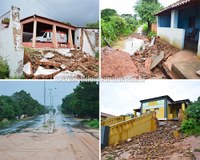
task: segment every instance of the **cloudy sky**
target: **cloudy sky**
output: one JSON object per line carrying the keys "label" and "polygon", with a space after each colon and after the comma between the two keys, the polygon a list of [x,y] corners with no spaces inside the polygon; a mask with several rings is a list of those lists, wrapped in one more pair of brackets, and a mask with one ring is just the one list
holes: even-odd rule
{"label": "cloudy sky", "polygon": [[[16,92],[18,92],[22,90],[27,91],[25,92],[30,93],[33,98],[37,100],[42,104],[44,104],[44,81],[32,81],[28,80],[30,81],[0,81],[0,95],[7,95],[9,96]],[[50,103],[50,89],[52,89],[51,94],[53,97],[54,105],[56,106],[61,104],[62,102],[62,98],[63,98],[67,95],[73,92],[73,90],[78,84],[78,82],[69,82],[51,81],[47,81],[45,82],[46,90],[46,105],[49,105]]]}
{"label": "cloudy sky", "polygon": [[[101,10],[106,8],[110,8],[115,9],[118,13],[118,14],[122,15],[120,14],[134,14],[134,10],[133,7],[136,3],[139,0],[100,0],[100,6]],[[170,5],[179,0],[159,0],[160,3],[164,6],[165,6],[165,7]]]}
{"label": "cloudy sky", "polygon": [[119,115],[129,113],[133,113],[133,109],[139,108],[140,106],[140,100],[159,96],[168,95],[174,100],[189,99],[194,102],[200,95],[200,85],[199,81],[177,80],[151,80],[149,81],[126,83],[119,82],[117,83],[109,83],[107,82],[101,83],[100,94],[100,104],[101,112],[104,112],[109,113],[115,115]]}
{"label": "cloudy sky", "polygon": [[53,0],[1,0],[0,9],[0,16],[4,14],[8,11],[10,10],[12,5],[19,7],[21,10],[21,18],[24,18],[35,14],[60,21],[63,22],[69,22],[74,25],[77,26],[85,26],[86,23],[90,22],[94,22],[98,21],[99,17],[99,0],[83,0],[85,1],[77,0],[57,0],[59,1]]}

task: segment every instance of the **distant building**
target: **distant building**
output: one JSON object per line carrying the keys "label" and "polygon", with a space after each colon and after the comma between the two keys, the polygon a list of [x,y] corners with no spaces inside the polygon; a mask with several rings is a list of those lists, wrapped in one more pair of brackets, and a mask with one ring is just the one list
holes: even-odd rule
{"label": "distant building", "polygon": [[141,103],[140,114],[149,113],[149,112],[154,111],[156,112],[156,117],[160,120],[169,120],[176,119],[178,118],[179,110],[181,109],[184,111],[188,106],[189,103],[190,105],[190,100],[188,99],[181,100],[177,101],[175,101],[170,97],[167,95],[163,96],[153,98],[145,99],[140,101]]}
{"label": "distant building", "polygon": [[180,49],[191,49],[197,52],[198,56],[200,56],[200,5],[200,1],[198,0],[179,0],[179,1],[163,9],[163,10],[156,14],[157,16],[157,35],[162,39],[169,42],[172,45]]}
{"label": "distant building", "polygon": [[101,112],[101,119],[102,121],[106,119],[107,118],[115,117],[115,116],[107,113]]}

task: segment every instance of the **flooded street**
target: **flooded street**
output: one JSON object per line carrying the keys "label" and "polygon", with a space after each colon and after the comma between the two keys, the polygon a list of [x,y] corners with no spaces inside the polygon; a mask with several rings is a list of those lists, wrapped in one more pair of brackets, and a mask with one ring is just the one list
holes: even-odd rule
{"label": "flooded street", "polygon": [[116,43],[113,47],[115,49],[119,49],[128,53],[131,55],[132,55],[136,52],[139,51],[139,50],[144,48],[144,41],[140,39],[128,37],[127,39],[121,40],[117,42]]}
{"label": "flooded street", "polygon": [[[17,122],[8,126],[4,128],[0,129],[0,135],[4,135],[8,134],[21,132],[25,129],[30,128],[36,128],[40,126],[41,126],[44,121],[44,115],[42,115],[26,120],[22,120],[24,121]],[[46,118],[47,120],[49,116],[46,113]]]}
{"label": "flooded street", "polygon": [[[0,135],[0,151],[1,159],[8,160],[14,160],[12,159],[19,160],[23,159],[30,160],[42,160],[46,159],[51,160],[64,160],[68,159],[73,160],[98,160],[99,154],[99,129],[91,129],[83,127],[79,120],[75,118],[67,117],[60,113],[55,114],[57,115],[51,117],[51,119],[55,120],[55,132],[51,134],[38,133],[28,132],[24,132],[9,134],[4,131],[4,134],[8,135]],[[18,125],[24,128],[32,127],[36,128],[43,123],[44,118],[45,117],[41,116],[33,120],[26,121],[24,126],[22,122],[16,123],[15,126],[11,126],[7,129],[13,130],[19,128]]]}

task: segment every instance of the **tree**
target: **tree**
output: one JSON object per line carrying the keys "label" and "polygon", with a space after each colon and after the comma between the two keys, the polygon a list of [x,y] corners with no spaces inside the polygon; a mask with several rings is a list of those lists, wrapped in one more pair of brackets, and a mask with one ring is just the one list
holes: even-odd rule
{"label": "tree", "polygon": [[116,10],[112,9],[105,9],[101,11],[101,18],[106,21],[109,21],[110,19],[110,17],[114,16],[118,15],[117,14]]}
{"label": "tree", "polygon": [[99,87],[98,83],[94,82],[89,82],[91,83],[85,82],[80,82],[80,83],[74,90],[74,92],[66,96],[62,99],[62,105],[61,105],[63,113],[77,115],[81,117],[87,117],[98,118],[99,116]]}
{"label": "tree", "polygon": [[155,3],[154,1],[142,0],[137,3],[135,7],[134,7],[136,12],[143,22],[146,22],[148,26],[148,31],[150,31],[151,25],[155,20],[156,19],[155,14],[161,10],[163,8],[159,2]]}
{"label": "tree", "polygon": [[99,21],[95,22],[88,23],[87,22],[86,27],[93,28],[99,28]]}

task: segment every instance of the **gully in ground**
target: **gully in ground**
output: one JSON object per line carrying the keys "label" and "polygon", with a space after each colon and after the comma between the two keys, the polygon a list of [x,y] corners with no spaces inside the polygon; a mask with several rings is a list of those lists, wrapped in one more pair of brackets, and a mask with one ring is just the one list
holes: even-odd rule
{"label": "gully in ground", "polygon": [[[53,108],[51,111],[45,104],[46,114],[42,114],[29,119],[20,121],[0,129],[0,149],[1,159],[10,160],[15,159],[17,160],[26,159],[30,160],[35,159],[42,160],[46,159],[51,160],[55,159],[60,160],[71,159],[71,160],[75,159],[79,160],[84,159],[92,160],[95,159],[99,159],[99,142],[98,117],[95,116],[98,112],[98,106],[95,105],[96,101],[98,101],[98,95],[96,95],[96,91],[98,91],[98,84],[94,83],[72,83],[68,84],[64,83],[59,84],[55,82],[46,82],[46,88],[53,87],[52,83],[56,83],[57,85],[56,91],[51,90],[51,99],[50,103]],[[52,104],[56,103],[55,97],[53,101],[53,94],[58,93],[62,94],[62,92],[57,92],[57,90],[61,91],[60,88],[66,88],[66,85],[69,90],[62,100],[61,98],[62,104],[56,107]],[[80,109],[75,109],[72,104],[69,109],[73,109],[73,113],[68,110],[69,108],[67,103],[71,103],[74,99],[76,101],[76,105],[80,106]],[[83,110],[90,109],[85,107],[86,102],[91,105],[94,104],[94,106],[89,108],[92,109],[86,113],[92,113],[92,116],[88,114],[83,114]],[[89,91],[93,96],[91,100],[91,96],[83,96],[84,98],[78,98],[76,97]],[[1,101],[1,102],[5,102],[2,106],[6,109],[9,105],[9,101],[6,102],[2,100],[5,96],[1,96]],[[34,92],[32,89],[31,94],[34,98]],[[37,85],[41,82],[31,82]],[[17,97],[22,102],[21,95]],[[26,91],[25,84],[22,88]],[[78,104],[81,100],[82,104]],[[31,103],[28,105],[33,107]],[[16,107],[14,103],[12,107]],[[4,121],[8,118],[4,117]],[[72,95],[73,95],[73,100],[71,99]],[[26,98],[24,102],[28,101]],[[30,82],[26,82],[29,84],[30,86]],[[87,98],[87,101],[84,99]]]}

